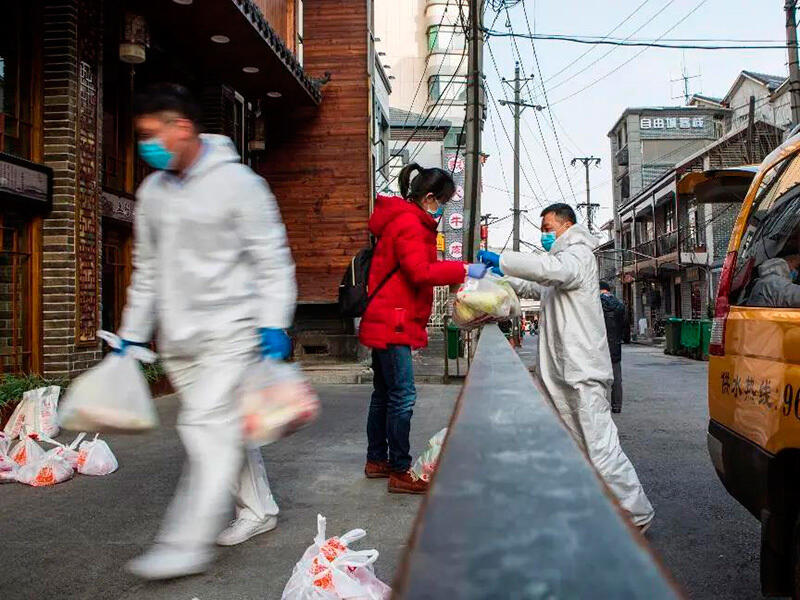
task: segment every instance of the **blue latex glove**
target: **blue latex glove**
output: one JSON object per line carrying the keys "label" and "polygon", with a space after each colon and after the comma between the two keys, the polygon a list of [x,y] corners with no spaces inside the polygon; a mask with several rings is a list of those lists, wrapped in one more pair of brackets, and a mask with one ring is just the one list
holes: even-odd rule
{"label": "blue latex glove", "polygon": [[149,344],[145,342],[135,342],[124,339],[120,339],[120,348],[112,348],[111,351],[112,353],[117,354],[123,356],[125,355],[129,346],[138,346],[148,348]]}
{"label": "blue latex glove", "polygon": [[504,274],[502,270],[498,267],[492,267],[491,270],[492,273],[498,276],[503,277],[504,277]]}
{"label": "blue latex glove", "polygon": [[484,264],[490,267],[500,268],[500,255],[496,253],[485,250],[480,250],[477,256],[478,260]]}
{"label": "blue latex glove", "polygon": [[287,334],[282,329],[272,328],[259,328],[261,352],[261,357],[279,360],[285,360],[290,356],[291,350],[291,341]]}
{"label": "blue latex glove", "polygon": [[486,274],[488,270],[487,264],[479,263],[472,263],[467,266],[467,273],[468,277],[475,279],[482,279]]}

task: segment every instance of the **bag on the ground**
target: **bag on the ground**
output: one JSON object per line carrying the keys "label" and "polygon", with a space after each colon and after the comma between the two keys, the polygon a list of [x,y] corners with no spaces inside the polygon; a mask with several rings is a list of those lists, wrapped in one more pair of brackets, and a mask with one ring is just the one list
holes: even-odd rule
{"label": "bag on the ground", "polygon": [[340,313],[343,317],[356,318],[363,316],[370,302],[390,279],[399,269],[399,265],[389,272],[371,293],[368,289],[369,272],[374,253],[374,246],[360,250],[352,259],[342,279],[339,287],[338,304]]}
{"label": "bag on the ground", "polygon": [[46,452],[39,445],[35,440],[37,439],[37,434],[33,433],[28,434],[26,428],[20,440],[13,448],[9,456],[19,467],[24,466],[28,464],[35,463],[42,459]]}
{"label": "bag on the ground", "polygon": [[57,416],[58,405],[61,388],[57,386],[47,386],[36,389],[26,391],[8,421],[4,429],[4,433],[13,439],[21,435],[23,428],[52,437],[57,436],[60,431]]}
{"label": "bag on the ground", "polygon": [[[124,355],[110,353],[95,367],[78,377],[67,389],[59,414],[61,425],[66,429],[76,431],[87,431],[138,433],[157,427],[158,418],[146,380],[137,362],[153,363],[156,358],[155,353],[143,347],[128,346]],[[113,348],[119,348],[121,341],[117,336],[102,331],[98,334]]]}
{"label": "bag on the ground", "polygon": [[376,550],[355,551],[349,548],[350,544],[364,537],[367,533],[362,529],[355,529],[339,537],[326,538],[326,519],[318,514],[318,530],[313,543],[295,566],[291,576],[283,591],[282,600],[336,600],[340,599],[377,600],[388,600],[391,594],[391,588],[376,577],[373,566],[379,555]]}
{"label": "bag on the ground", "polygon": [[74,469],[64,458],[53,455],[49,455],[38,461],[30,463],[18,469],[16,479],[18,482],[36,487],[54,485],[69,480],[74,474]]}
{"label": "bag on the ground", "polygon": [[19,466],[9,456],[4,453],[0,452],[0,484],[5,483],[15,482],[17,473]]}
{"label": "bag on the ground", "polygon": [[457,292],[453,308],[453,321],[462,328],[469,328],[476,327],[489,322],[503,321],[513,317],[512,311],[519,313],[519,301],[514,291],[505,279],[491,275],[487,275],[481,279],[467,278],[465,282]]}
{"label": "bag on the ground", "polygon": [[105,441],[98,439],[99,435],[97,433],[92,441],[85,441],[80,444],[77,462],[77,469],[79,473],[86,475],[93,475],[98,476],[107,475],[116,471],[119,465],[117,460],[107,443]]}
{"label": "bag on the ground", "polygon": [[46,456],[57,456],[62,458],[68,462],[73,469],[78,470],[79,455],[78,446],[86,435],[83,431],[68,445],[63,444],[47,437],[41,437],[41,441],[56,446],[46,452]]}
{"label": "bag on the ground", "polygon": [[417,459],[412,467],[412,471],[421,479],[427,482],[430,481],[436,469],[442,446],[447,433],[447,428],[444,428],[432,437],[429,441],[426,449]]}
{"label": "bag on the ground", "polygon": [[0,454],[7,454],[10,449],[12,441],[12,438],[3,431],[0,431]]}
{"label": "bag on the ground", "polygon": [[316,393],[300,369],[297,365],[268,359],[264,359],[252,366],[246,373],[239,391],[243,420],[243,433],[245,441],[251,447],[264,446],[292,433],[314,421],[320,412],[320,403]]}

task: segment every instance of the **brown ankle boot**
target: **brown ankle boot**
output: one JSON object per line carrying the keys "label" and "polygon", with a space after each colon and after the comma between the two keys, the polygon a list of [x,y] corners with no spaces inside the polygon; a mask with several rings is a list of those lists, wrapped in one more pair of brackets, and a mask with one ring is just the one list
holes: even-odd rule
{"label": "brown ankle boot", "polygon": [[403,472],[391,472],[388,484],[388,492],[393,493],[424,494],[427,492],[429,483],[419,478],[410,470]]}
{"label": "brown ankle boot", "polygon": [[367,478],[388,478],[390,475],[390,470],[388,461],[371,461],[367,460],[364,471]]}

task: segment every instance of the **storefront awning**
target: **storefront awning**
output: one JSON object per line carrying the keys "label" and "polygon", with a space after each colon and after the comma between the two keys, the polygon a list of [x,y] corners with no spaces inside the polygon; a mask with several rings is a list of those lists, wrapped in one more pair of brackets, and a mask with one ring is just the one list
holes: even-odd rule
{"label": "storefront awning", "polygon": [[721,169],[713,169],[700,172],[687,173],[678,183],[678,193],[682,195],[695,195],[698,203],[719,203],[742,202],[748,190],[750,185],[758,170],[758,166],[752,165],[746,165],[740,167]]}
{"label": "storefront awning", "polygon": [[[194,0],[189,3],[170,0],[132,0],[129,5],[130,10],[137,11],[145,17],[155,38],[168,41],[170,47],[197,62],[201,69],[250,97],[279,97],[278,102],[293,105],[318,105],[321,100],[320,86],[306,74],[294,54],[266,20],[260,10],[252,0]],[[228,43],[215,43],[211,36],[223,36],[228,39]]]}

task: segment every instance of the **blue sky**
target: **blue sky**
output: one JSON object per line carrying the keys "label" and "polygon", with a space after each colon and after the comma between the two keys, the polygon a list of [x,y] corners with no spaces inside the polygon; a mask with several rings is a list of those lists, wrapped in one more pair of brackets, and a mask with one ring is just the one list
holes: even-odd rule
{"label": "blue sky", "polygon": [[[627,106],[683,105],[682,84],[669,82],[680,77],[684,60],[689,75],[702,75],[690,81],[690,91],[723,97],[741,69],[784,75],[788,74],[786,50],[683,50],[592,46],[541,40],[534,42],[542,77],[540,79],[530,41],[517,38],[517,51],[510,38],[490,37],[483,67],[491,94],[497,99],[514,93],[501,82],[491,56],[492,52],[501,76],[512,79],[518,51],[525,75],[536,77],[526,91],[526,100],[551,106],[552,117],[547,111],[538,113],[538,125],[533,110],[524,111],[522,129],[522,206],[530,211],[527,216],[538,224],[540,204],[564,200],[572,204],[584,200],[584,169],[570,167],[571,157],[593,155],[602,158],[601,168],[591,168],[592,200],[601,204],[599,219],[604,221],[611,217],[610,157],[607,133]],[[677,38],[785,40],[782,0],[602,0],[574,2],[547,0],[524,0],[531,27],[538,33],[590,36],[605,36],[639,7],[638,11],[610,35],[614,37],[651,40],[665,35],[663,42]],[[500,216],[509,215],[513,196],[495,188],[511,190],[513,183],[513,151],[505,132],[513,140],[513,120],[510,107],[499,107],[489,98],[483,145],[490,157],[485,167],[482,212]],[[490,228],[490,245],[503,247],[511,230],[511,218]],[[521,4],[510,10],[510,20],[515,33],[528,32]],[[505,11],[495,22],[495,13],[487,7],[485,25],[507,32]],[[539,232],[523,219],[522,240],[538,243]],[[553,130],[553,123],[561,146],[560,154]],[[540,82],[544,81],[548,103]],[[544,149],[549,151],[552,167]]]}

